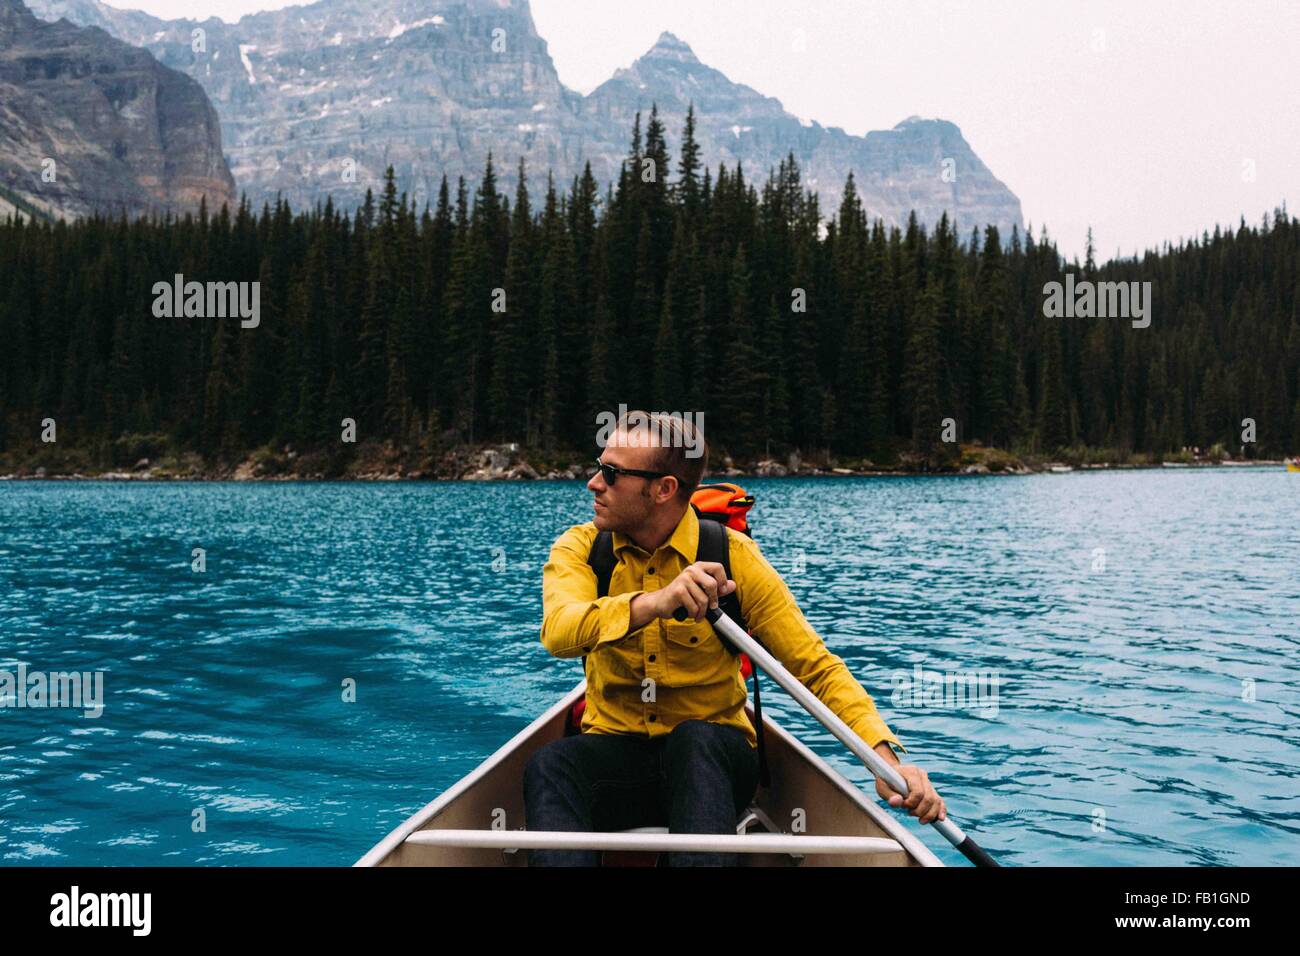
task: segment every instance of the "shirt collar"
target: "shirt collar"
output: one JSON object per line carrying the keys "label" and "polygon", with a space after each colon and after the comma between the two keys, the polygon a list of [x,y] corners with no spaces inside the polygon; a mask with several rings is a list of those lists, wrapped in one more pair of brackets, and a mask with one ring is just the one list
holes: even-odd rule
{"label": "shirt collar", "polygon": [[[693,562],[698,551],[699,531],[699,520],[693,507],[688,506],[682,518],[664,545],[677,551],[688,563]],[[613,532],[612,545],[616,554],[623,548],[634,548],[642,551],[631,539],[619,532]]]}

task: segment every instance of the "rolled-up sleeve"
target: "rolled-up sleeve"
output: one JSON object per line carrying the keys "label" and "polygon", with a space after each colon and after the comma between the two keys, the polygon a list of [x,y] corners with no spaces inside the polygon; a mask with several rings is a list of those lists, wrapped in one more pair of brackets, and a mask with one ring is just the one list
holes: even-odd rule
{"label": "rolled-up sleeve", "polygon": [[569,658],[589,653],[600,643],[620,640],[627,635],[630,623],[630,602],[643,591],[630,591],[598,598],[596,577],[587,560],[596,530],[590,525],[578,525],[566,531],[553,545],[543,571],[543,618],[541,641],[548,652],[556,657]]}
{"label": "rolled-up sleeve", "polygon": [[785,668],[845,722],[853,732],[873,748],[885,740],[900,751],[907,751],[877,711],[873,698],[853,675],[843,660],[831,652],[803,615],[782,578],[763,556],[752,539],[738,535],[732,537],[733,573],[747,626]]}

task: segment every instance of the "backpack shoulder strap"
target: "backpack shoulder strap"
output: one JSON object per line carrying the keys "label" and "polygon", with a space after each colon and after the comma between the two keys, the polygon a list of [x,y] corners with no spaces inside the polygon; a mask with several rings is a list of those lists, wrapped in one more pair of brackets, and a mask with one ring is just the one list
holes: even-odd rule
{"label": "backpack shoulder strap", "polygon": [[[729,580],[732,576],[729,555],[729,540],[725,526],[721,523],[710,518],[701,516],[699,520],[699,537],[696,560],[721,563]],[[736,592],[719,599],[719,607],[743,628],[747,630]],[[730,644],[724,640],[723,643],[730,648]]]}
{"label": "backpack shoulder strap", "polygon": [[[700,515],[699,524],[699,539],[696,560],[721,563],[728,579],[732,578],[729,556],[729,538],[724,523]],[[751,662],[754,691],[754,720],[758,758],[758,783],[767,788],[771,785],[770,769],[767,761],[758,670]],[[742,614],[738,596],[735,591],[719,600],[719,608],[730,617],[745,631],[749,630]],[[715,628],[715,634],[723,645],[734,655],[739,655],[739,650]]]}
{"label": "backpack shoulder strap", "polygon": [[[595,574],[597,585],[597,597],[604,597],[608,595],[613,571],[617,563],[617,558],[614,552],[611,531],[599,531],[588,554],[588,562]],[[583,654],[582,658],[583,670],[586,675],[587,654]]]}
{"label": "backpack shoulder strap", "polygon": [[588,562],[595,573],[597,581],[597,597],[603,597],[608,595],[613,571],[617,563],[612,541],[612,533],[608,531],[602,531],[597,534],[588,557]]}

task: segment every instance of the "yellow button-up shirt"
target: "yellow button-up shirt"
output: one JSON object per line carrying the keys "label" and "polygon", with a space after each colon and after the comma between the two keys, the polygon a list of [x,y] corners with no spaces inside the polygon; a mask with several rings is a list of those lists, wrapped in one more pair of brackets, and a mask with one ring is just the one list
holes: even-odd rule
{"label": "yellow button-up shirt", "polygon": [[[543,645],[554,657],[567,658],[588,654],[586,703],[581,732],[660,737],[686,719],[701,719],[738,727],[756,747],[755,732],[744,710],[748,692],[736,658],[722,645],[708,621],[657,619],[628,635],[631,602],[635,595],[664,587],[696,559],[700,520],[689,507],[668,541],[651,555],[619,532],[612,536],[617,563],[612,574],[608,596],[598,598],[596,576],[587,559],[598,531],[592,522],[572,527],[555,540],[543,572]],[[873,699],[807,622],[786,585],[750,537],[728,528],[731,572],[747,627],[786,669],[873,747],[883,740],[906,752],[877,711]]]}

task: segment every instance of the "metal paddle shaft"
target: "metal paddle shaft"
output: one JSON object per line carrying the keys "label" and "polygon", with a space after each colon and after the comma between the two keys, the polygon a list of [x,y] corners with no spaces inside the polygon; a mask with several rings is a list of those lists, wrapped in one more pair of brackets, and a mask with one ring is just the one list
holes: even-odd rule
{"label": "metal paddle shaft", "polygon": [[[895,769],[853,732],[843,720],[786,670],[784,666],[719,608],[709,608],[707,618],[733,645],[747,654],[753,664],[762,668],[802,706],[858,757],[863,761],[876,777],[883,779],[889,787],[904,797],[908,795],[908,783]],[[975,865],[987,867],[1000,866],[950,819],[936,820],[932,824],[950,843]],[[679,608],[674,616],[681,620],[686,618],[686,610]]]}

